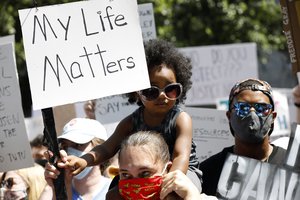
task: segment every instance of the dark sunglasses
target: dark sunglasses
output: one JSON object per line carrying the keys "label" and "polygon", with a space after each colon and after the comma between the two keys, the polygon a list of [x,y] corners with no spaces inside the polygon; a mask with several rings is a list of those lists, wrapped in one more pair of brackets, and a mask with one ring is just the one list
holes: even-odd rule
{"label": "dark sunglasses", "polygon": [[151,86],[150,88],[142,90],[138,92],[142,97],[149,101],[152,101],[158,98],[162,91],[163,92],[169,100],[175,100],[179,98],[181,96],[182,92],[182,85],[179,83],[173,83],[168,85],[165,88],[161,89],[155,86]]}
{"label": "dark sunglasses", "polygon": [[257,116],[262,117],[264,117],[270,114],[270,112],[273,107],[271,104],[261,103],[254,103],[252,104],[244,102],[238,102],[236,103],[235,103],[233,108],[234,108],[237,115],[237,116],[241,117],[245,117],[246,116],[250,113],[250,109],[253,107],[254,108],[257,115]]}
{"label": "dark sunglasses", "polygon": [[2,188],[11,189],[13,185],[14,182],[12,177],[5,180],[4,181],[6,174],[6,172],[4,172],[1,179],[0,187]]}

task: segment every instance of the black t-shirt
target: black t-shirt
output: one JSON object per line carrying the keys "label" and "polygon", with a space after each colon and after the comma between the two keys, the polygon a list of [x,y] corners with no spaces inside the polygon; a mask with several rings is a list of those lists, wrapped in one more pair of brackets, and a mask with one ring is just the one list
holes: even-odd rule
{"label": "black t-shirt", "polygon": [[[203,183],[202,184],[202,192],[208,195],[216,195],[216,192],[218,183],[222,170],[225,161],[228,153],[233,153],[233,146],[224,148],[221,152],[220,152],[212,156],[200,163],[200,170],[201,170],[203,174],[202,179]],[[268,160],[270,164],[282,165],[284,163],[285,159],[285,154],[286,150],[280,147],[272,145],[273,146],[273,150]]]}

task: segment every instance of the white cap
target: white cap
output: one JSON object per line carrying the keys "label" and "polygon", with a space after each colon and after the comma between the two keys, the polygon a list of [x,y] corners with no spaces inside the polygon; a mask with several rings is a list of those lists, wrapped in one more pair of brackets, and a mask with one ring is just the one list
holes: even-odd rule
{"label": "white cap", "polygon": [[106,130],[102,124],[98,121],[93,119],[83,118],[74,118],[65,125],[63,129],[62,135],[57,138],[60,139],[66,139],[78,144],[84,144],[91,141],[92,139],[97,138],[104,140],[104,141],[107,140],[107,135]]}

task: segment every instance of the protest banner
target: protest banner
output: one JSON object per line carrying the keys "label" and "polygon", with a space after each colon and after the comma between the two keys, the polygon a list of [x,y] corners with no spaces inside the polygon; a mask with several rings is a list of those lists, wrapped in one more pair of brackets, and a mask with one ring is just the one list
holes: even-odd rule
{"label": "protest banner", "polygon": [[299,72],[300,70],[300,40],[299,36],[300,32],[300,1],[298,0],[280,0],[281,9],[283,26],[283,32],[286,38],[287,45],[290,58],[290,61],[292,65],[292,69],[293,73]]}
{"label": "protest banner", "polygon": [[33,159],[31,155],[31,150],[27,135],[26,130],[23,113],[21,99],[21,95],[17,75],[15,58],[13,48],[13,43],[6,44],[0,44],[0,90],[0,109],[1,113],[0,122],[0,170],[1,172],[12,170],[33,166]]}
{"label": "protest banner", "polygon": [[263,162],[255,159],[229,154],[225,162],[218,184],[217,195],[218,199],[253,200],[251,199],[266,200],[293,200],[300,199],[300,187],[299,183],[300,177],[300,125],[297,125],[295,131],[291,135],[283,165],[274,165],[267,162]]}
{"label": "protest banner", "polygon": [[105,0],[101,1],[85,1],[19,10],[20,22],[21,22],[28,73],[34,110],[49,107],[94,99],[106,96],[134,91],[150,87],[148,74],[144,52],[142,35],[138,13],[137,2],[130,0]]}
{"label": "protest banner", "polygon": [[192,119],[193,125],[193,139],[197,146],[196,149],[197,156],[200,162],[221,151],[225,147],[230,146],[234,144],[234,139],[230,132],[228,120],[227,120],[225,111],[223,110],[210,109],[206,108],[202,108],[186,107],[185,109],[187,113],[189,113]]}
{"label": "protest banner", "polygon": [[139,16],[141,29],[142,29],[142,36],[144,41],[147,41],[151,39],[156,39],[157,35],[156,36],[156,31],[154,15],[153,7],[152,3],[146,3],[144,4],[139,4],[138,7]]}
{"label": "protest banner", "polygon": [[242,80],[248,78],[258,78],[258,66],[256,44],[254,43],[243,43],[241,44],[219,45],[196,47],[187,47],[178,49],[192,60],[193,70],[192,80],[193,84],[192,87],[187,94],[186,105],[189,106],[215,104],[216,98],[221,98],[228,95],[232,87],[238,80]]}

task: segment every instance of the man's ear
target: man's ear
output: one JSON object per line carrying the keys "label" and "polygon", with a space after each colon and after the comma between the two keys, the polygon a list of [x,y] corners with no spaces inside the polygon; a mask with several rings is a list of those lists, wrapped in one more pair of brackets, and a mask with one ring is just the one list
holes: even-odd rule
{"label": "man's ear", "polygon": [[227,111],[226,114],[228,120],[230,120],[231,114],[231,112],[229,111]]}
{"label": "man's ear", "polygon": [[275,120],[275,119],[277,116],[277,112],[275,111],[272,112],[273,118],[273,124]]}

